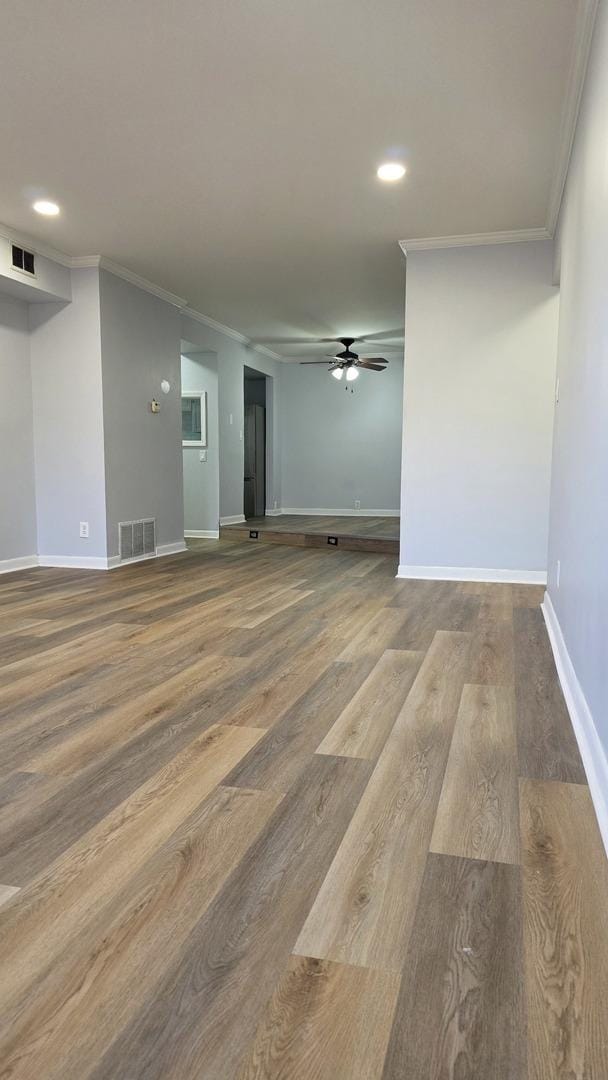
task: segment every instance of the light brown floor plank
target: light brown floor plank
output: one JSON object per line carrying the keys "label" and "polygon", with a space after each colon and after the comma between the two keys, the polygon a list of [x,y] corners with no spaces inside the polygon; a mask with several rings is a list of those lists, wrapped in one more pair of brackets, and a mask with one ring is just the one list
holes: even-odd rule
{"label": "light brown floor plank", "polygon": [[608,867],[587,786],[525,780],[521,784],[521,800],[527,1001],[529,1018],[530,1080],[595,1080],[608,1075]]}
{"label": "light brown floor plank", "polygon": [[[77,1080],[88,1074],[124,1025],[134,1016],[191,930],[275,810],[281,798],[271,793],[218,787],[136,873],[117,884],[117,894],[101,911],[92,905],[81,932],[25,990],[10,1017],[4,1016],[4,1037],[0,1043],[0,1057],[11,1076],[25,1080],[33,1076]],[[45,935],[44,917],[40,919],[40,935]],[[74,1011],[77,1006],[78,1024],[74,1026]]]}
{"label": "light brown floor plank", "polygon": [[[48,963],[83,926],[89,915],[89,904],[99,904],[111,898],[125,875],[133,872],[224,777],[233,765],[264,733],[255,729],[217,726],[205,733],[82,838],[22,892],[18,908],[13,906],[2,919],[1,928],[7,944],[2,956],[6,990],[12,999],[35,974],[41,963]],[[45,935],[40,935],[41,921],[46,927]]]}
{"label": "light brown floor plank", "polygon": [[19,887],[0,884],[0,907],[11,899],[20,891]]}
{"label": "light brown floor plank", "polygon": [[509,687],[482,685],[464,685],[430,846],[433,852],[515,864],[519,862],[519,796],[512,691]]}
{"label": "light brown floor plank", "polygon": [[155,1080],[192,1076],[205,1080],[232,1080],[255,1034],[262,1012],[288,962],[293,941],[369,776],[368,762],[316,756],[293,790],[282,801],[265,830],[250,849],[186,941],[180,958],[167,966],[167,974],[133,1022],[124,1029],[92,1075],[93,1080],[108,1080],[119,1075],[128,1059],[130,1080]]}
{"label": "light brown floor plank", "polygon": [[366,758],[374,761],[378,756],[413,683],[424,655],[418,652],[387,650],[382,655],[366,679],[340,715],[317,749],[317,753]]}
{"label": "light brown floor plank", "polygon": [[381,754],[364,795],[294,949],[298,954],[396,971],[401,970],[421,882],[468,657],[470,640],[467,634],[438,632]]}
{"label": "light brown floor plank", "polygon": [[400,982],[398,975],[335,964],[329,961],[293,956],[267,1007],[246,1062],[238,1074],[238,1080],[319,1080],[380,1080]]}

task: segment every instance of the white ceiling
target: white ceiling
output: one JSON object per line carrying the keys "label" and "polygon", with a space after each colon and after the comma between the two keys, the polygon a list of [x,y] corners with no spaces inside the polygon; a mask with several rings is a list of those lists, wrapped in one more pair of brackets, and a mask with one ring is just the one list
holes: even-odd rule
{"label": "white ceiling", "polygon": [[[560,128],[581,0],[185,0],[173,5],[164,0],[3,0],[0,40],[0,220],[71,255],[102,254],[188,300],[193,307],[255,339],[367,333],[397,329],[403,322],[403,260],[399,239],[542,227],[546,224],[550,191],[559,153]],[[374,174],[379,163],[395,157],[408,164],[408,179],[396,185],[381,184]],[[45,195],[61,203],[61,217],[44,220],[31,211],[32,198]],[[300,354],[299,346],[271,345],[283,354]]]}

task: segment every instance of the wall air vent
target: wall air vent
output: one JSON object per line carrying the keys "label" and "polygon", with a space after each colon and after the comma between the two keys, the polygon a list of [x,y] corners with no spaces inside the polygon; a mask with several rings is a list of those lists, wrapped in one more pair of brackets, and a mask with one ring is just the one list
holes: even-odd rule
{"label": "wall air vent", "polygon": [[19,246],[12,244],[12,268],[31,276],[35,276],[35,258],[34,253],[30,252]]}
{"label": "wall air vent", "polygon": [[118,523],[119,537],[119,553],[120,563],[148,557],[156,554],[155,519],[143,519],[137,521]]}

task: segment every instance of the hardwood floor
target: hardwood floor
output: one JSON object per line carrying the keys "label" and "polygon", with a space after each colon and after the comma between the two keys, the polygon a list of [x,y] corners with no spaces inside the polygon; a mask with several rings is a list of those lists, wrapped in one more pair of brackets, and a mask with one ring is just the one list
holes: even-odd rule
{"label": "hardwood floor", "polygon": [[[358,537],[368,536],[373,538],[399,540],[399,516],[393,517],[369,516],[360,514],[348,516],[280,514],[275,516],[265,516],[246,519],[246,528],[292,533],[319,533],[324,534],[333,532]],[[228,533],[243,527],[238,525],[222,526]]]}
{"label": "hardwood floor", "polygon": [[395,580],[395,560],[389,556],[221,541],[193,543],[189,553],[103,572],[36,569],[0,577],[0,1078],[15,1080],[544,1080],[608,1080],[608,869],[570,721],[562,699],[540,610],[541,589],[519,586]]}
{"label": "hardwood floor", "polygon": [[281,514],[276,516],[265,516],[248,519],[245,523],[222,526],[220,532],[221,538],[253,542],[267,542],[302,547],[326,547],[331,545],[340,549],[373,552],[398,556],[399,546],[399,517],[350,516],[302,515]]}

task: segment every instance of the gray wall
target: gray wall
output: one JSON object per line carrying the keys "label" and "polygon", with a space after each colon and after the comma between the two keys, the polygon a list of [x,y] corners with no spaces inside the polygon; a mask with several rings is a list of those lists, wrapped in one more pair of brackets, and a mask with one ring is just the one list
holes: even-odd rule
{"label": "gray wall", "polygon": [[[550,521],[548,590],[574,667],[604,748],[608,752],[608,243],[607,153],[608,139],[608,6],[601,2],[562,211],[560,235],[561,257],[561,290],[558,370],[560,389],[555,426]],[[557,560],[561,563],[560,582],[557,586]]]}
{"label": "gray wall", "polygon": [[28,311],[25,303],[0,295],[0,411],[0,561],[37,554],[32,398],[28,320]]}
{"label": "gray wall", "polygon": [[[40,555],[74,558],[106,558],[106,512],[99,298],[99,273],[95,268],[72,271],[72,303],[33,303],[29,309],[32,374],[38,531],[38,551]],[[79,521],[89,521],[89,539],[79,539]]]}
{"label": "gray wall", "polygon": [[186,532],[217,531],[219,522],[219,447],[218,418],[218,382],[217,357],[215,353],[189,353],[181,356],[182,393],[207,392],[207,461],[200,462],[200,447],[183,447],[184,517],[184,528]]}
{"label": "gray wall", "polygon": [[[107,540],[109,557],[118,554],[118,522],[148,517],[156,518],[157,546],[183,541],[183,500],[182,477],[180,336],[179,313],[175,307],[103,270],[100,274],[102,367],[103,371],[103,421],[104,425],[107,504]],[[161,412],[152,414],[149,404],[153,397],[160,402]],[[161,392],[162,379],[170,381],[171,391],[167,396]]]}
{"label": "gray wall", "polygon": [[544,572],[546,565],[559,292],[552,284],[552,243],[548,241],[411,253],[407,260],[406,345],[401,554],[401,565]]}
{"label": "gray wall", "polygon": [[182,338],[202,349],[216,352],[218,360],[220,477],[220,514],[222,518],[243,515],[244,448],[243,443],[244,401],[244,367],[248,366],[267,375],[267,434],[269,450],[269,459],[267,471],[267,507],[272,508],[274,504],[281,506],[278,396],[276,388],[285,366],[269,358],[234,339],[182,313],[181,318]]}
{"label": "gray wall", "polygon": [[302,366],[293,362],[282,366],[280,396],[281,470],[282,507],[288,509],[355,510],[355,499],[360,501],[362,510],[399,510],[402,425],[403,361],[392,353],[386,372],[361,371],[357,380],[348,385],[331,377],[324,366]]}

